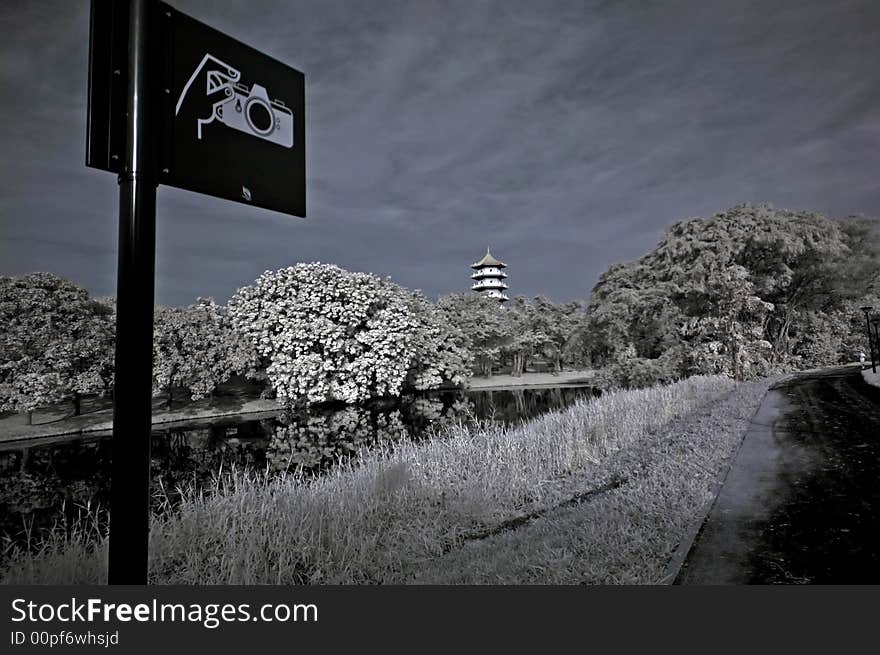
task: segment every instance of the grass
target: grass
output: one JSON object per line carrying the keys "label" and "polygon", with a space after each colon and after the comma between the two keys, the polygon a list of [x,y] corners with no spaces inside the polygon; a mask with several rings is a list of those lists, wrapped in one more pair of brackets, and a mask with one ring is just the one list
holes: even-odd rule
{"label": "grass", "polygon": [[423,584],[653,584],[668,582],[667,567],[680,542],[704,515],[726,464],[740,443],[751,418],[770,384],[766,382],[741,385],[725,398],[672,423],[652,437],[614,454],[593,471],[586,471],[582,477],[584,486],[594,487],[603,480],[623,481],[584,502],[571,502],[557,506],[519,529],[500,532],[486,539],[476,540],[431,562],[413,577]]}
{"label": "grass", "polygon": [[[218,475],[212,488],[197,493],[186,489],[179,507],[153,516],[150,549],[150,581],[165,584],[343,584],[433,582],[510,582],[653,581],[705,495],[712,479],[742,433],[743,424],[730,425],[720,439],[708,432],[693,438],[669,433],[676,425],[687,425],[702,413],[711,417],[716,405],[728,407],[731,415],[754,409],[756,392],[731,401],[737,385],[724,377],[695,377],[675,384],[636,391],[614,391],[516,427],[456,428],[441,437],[417,443],[406,441],[365,453],[319,478],[307,480],[293,474],[281,477],[234,471]],[[8,552],[2,582],[13,584],[56,583],[104,583],[107,542],[88,526],[55,534],[36,549]],[[635,574],[650,561],[651,575]],[[696,485],[681,481],[689,476],[698,480]]]}

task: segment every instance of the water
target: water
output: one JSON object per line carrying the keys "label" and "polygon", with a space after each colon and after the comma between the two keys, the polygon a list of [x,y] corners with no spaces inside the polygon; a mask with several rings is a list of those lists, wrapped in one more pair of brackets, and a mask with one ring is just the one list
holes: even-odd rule
{"label": "water", "polygon": [[[210,481],[218,471],[233,468],[278,472],[298,468],[317,475],[333,466],[342,457],[355,454],[360,448],[405,437],[420,439],[433,437],[453,423],[491,420],[501,424],[516,423],[571,404],[577,399],[590,397],[596,392],[590,387],[554,387],[556,388],[434,393],[356,406],[323,407],[306,412],[256,415],[199,421],[152,432],[152,481],[154,498],[176,501],[178,486],[194,483],[200,485]],[[40,534],[57,522],[73,519],[83,507],[106,508],[109,503],[111,440],[105,436],[0,452],[0,534],[19,542]]]}

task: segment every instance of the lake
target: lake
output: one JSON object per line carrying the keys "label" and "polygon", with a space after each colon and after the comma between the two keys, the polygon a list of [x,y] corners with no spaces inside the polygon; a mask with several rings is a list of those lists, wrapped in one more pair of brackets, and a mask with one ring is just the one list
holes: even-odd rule
{"label": "lake", "polygon": [[[321,474],[340,459],[371,445],[403,438],[422,439],[435,437],[452,424],[489,421],[501,424],[515,424],[595,395],[596,390],[586,385],[548,388],[443,392],[414,395],[357,406],[326,406],[295,413],[285,412],[196,421],[190,424],[152,431],[152,481],[155,503],[165,496],[173,505],[179,485],[208,483],[217,472],[235,467],[275,473],[298,469],[308,473]],[[40,534],[58,521],[70,521],[87,506],[100,512],[109,505],[111,439],[94,437],[0,452],[0,534],[18,542]]]}

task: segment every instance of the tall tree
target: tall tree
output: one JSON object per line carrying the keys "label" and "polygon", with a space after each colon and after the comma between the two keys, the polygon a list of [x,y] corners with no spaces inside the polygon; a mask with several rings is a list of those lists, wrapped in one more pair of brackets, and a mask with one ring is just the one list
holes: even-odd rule
{"label": "tall tree", "polygon": [[[614,266],[600,278],[591,297],[589,327],[591,356],[601,365],[615,362],[631,348],[637,358],[656,359],[674,351],[679,353],[674,366],[679,374],[701,371],[723,371],[739,378],[757,375],[769,370],[801,365],[841,351],[844,339],[836,314],[850,312],[852,303],[877,284],[877,266],[880,250],[877,221],[861,218],[834,220],[813,212],[794,212],[765,205],[741,205],[707,219],[694,219],[674,224],[654,250],[635,262]],[[838,344],[810,342],[821,324]]]}
{"label": "tall tree", "polygon": [[256,351],[250,342],[241,334],[237,332],[221,307],[211,299],[199,299],[195,304],[181,308],[157,307],[154,316],[153,367],[153,392],[166,394],[167,406],[171,409],[174,388],[186,388],[191,399],[196,400],[212,394],[216,387],[236,374],[253,374],[258,360]]}
{"label": "tall tree", "polygon": [[464,338],[459,329],[445,320],[445,316],[437,306],[431,303],[420,293],[401,290],[409,310],[417,325],[412,334],[412,355],[405,386],[419,390],[435,389],[442,385],[463,386],[470,375],[473,358],[470,352],[463,345]]}
{"label": "tall tree", "polygon": [[567,347],[576,338],[585,318],[585,309],[580,302],[555,303],[542,296],[537,296],[530,302],[531,310],[529,314],[531,322],[531,330],[535,336],[536,350],[553,362],[554,372],[561,372],[563,368],[563,362]]}
{"label": "tall tree", "polygon": [[511,375],[518,377],[522,376],[530,360],[534,355],[542,350],[543,346],[549,342],[550,338],[544,330],[546,323],[539,315],[539,308],[525,297],[517,295],[504,309],[509,327],[510,339],[502,350],[511,360]]}
{"label": "tall tree", "polygon": [[514,338],[513,328],[503,306],[496,300],[481,294],[468,293],[464,294],[458,293],[442,297],[438,302],[437,307],[447,323],[454,327],[458,334],[459,344],[472,355],[478,372],[484,376],[490,376],[497,365],[502,351],[509,348]]}
{"label": "tall tree", "polygon": [[101,391],[106,388],[104,382],[112,373],[114,334],[112,311],[104,303],[91,299],[86,290],[56,275],[40,272],[17,277],[0,277],[0,320],[5,325],[0,340],[0,408],[31,414],[36,407],[72,399],[75,413],[79,413],[82,395]]}

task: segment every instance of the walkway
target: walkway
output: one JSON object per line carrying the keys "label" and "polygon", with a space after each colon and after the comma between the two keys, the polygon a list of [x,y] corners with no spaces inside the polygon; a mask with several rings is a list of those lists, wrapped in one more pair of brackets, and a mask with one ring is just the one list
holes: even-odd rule
{"label": "walkway", "polygon": [[880,489],[880,389],[867,384],[857,367],[849,366],[796,375],[770,390],[754,419],[717,498],[676,579],[676,584],[863,584],[880,582]]}

